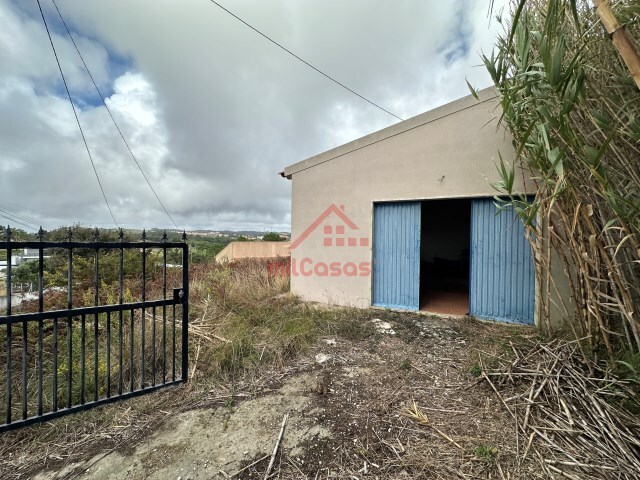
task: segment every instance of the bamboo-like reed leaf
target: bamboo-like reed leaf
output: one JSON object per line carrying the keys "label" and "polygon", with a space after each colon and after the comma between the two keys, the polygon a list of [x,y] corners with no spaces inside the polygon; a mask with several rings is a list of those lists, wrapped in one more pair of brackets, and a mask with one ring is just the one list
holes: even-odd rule
{"label": "bamboo-like reed leaf", "polygon": [[[511,0],[511,22],[505,21],[505,33],[497,42],[495,51],[482,59],[499,92],[503,112],[500,119],[514,136],[517,160],[536,185],[535,198],[531,204],[517,195],[514,164],[501,156],[496,166],[498,173],[496,203],[511,205],[533,234],[530,238],[535,257],[538,278],[550,277],[551,247],[564,262],[575,308],[566,312],[577,335],[588,335],[595,349],[602,340],[612,355],[615,340],[625,341],[626,349],[639,351],[640,345],[640,238],[640,93],[596,13],[587,0]],[[637,37],[640,30],[637,0],[621,0],[615,3],[610,17],[624,19],[626,34]],[[545,218],[548,224],[543,230],[535,226],[537,218]],[[539,236],[544,229],[549,237],[541,242]],[[549,326],[548,309],[541,317]],[[562,282],[556,278],[548,284]]]}

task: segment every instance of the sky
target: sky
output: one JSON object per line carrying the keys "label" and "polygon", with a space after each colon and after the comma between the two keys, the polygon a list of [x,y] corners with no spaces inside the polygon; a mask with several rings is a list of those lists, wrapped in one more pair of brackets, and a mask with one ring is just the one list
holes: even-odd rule
{"label": "sky", "polygon": [[[396,118],[378,109],[297,61],[208,0],[55,0],[83,56],[137,160],[179,229],[290,231],[290,182],[277,175],[284,167],[398,122]],[[479,89],[492,84],[480,61],[480,52],[490,53],[500,26],[487,15],[488,0],[460,0],[449,2],[430,0],[218,0],[224,7],[351,89],[405,119],[469,94],[465,79]],[[86,151],[51,48],[36,0],[0,0],[0,215],[9,213],[15,220],[0,217],[0,222],[20,227],[41,225],[48,230],[60,225],[114,226]],[[50,0],[40,0],[96,169],[118,226],[130,228],[173,228],[117,132]],[[494,12],[504,3],[496,0]]]}

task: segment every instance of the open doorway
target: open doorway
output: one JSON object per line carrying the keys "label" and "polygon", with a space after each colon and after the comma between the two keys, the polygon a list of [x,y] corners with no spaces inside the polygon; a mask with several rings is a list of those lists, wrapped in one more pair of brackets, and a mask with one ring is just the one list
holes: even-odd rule
{"label": "open doorway", "polygon": [[423,201],[421,207],[420,296],[420,310],[436,313],[455,315],[466,315],[469,311],[469,275],[470,257],[471,203],[469,199]]}

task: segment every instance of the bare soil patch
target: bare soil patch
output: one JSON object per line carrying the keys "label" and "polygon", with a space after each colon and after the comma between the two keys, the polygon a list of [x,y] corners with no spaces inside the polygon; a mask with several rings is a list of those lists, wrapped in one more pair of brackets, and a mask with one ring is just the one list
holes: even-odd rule
{"label": "bare soil patch", "polygon": [[[522,457],[524,439],[519,439],[514,422],[490,388],[473,375],[479,352],[496,353],[508,347],[508,342],[537,334],[531,329],[477,322],[370,310],[355,333],[347,328],[340,335],[324,336],[286,362],[247,377],[235,378],[228,382],[197,382],[75,416],[71,428],[64,419],[2,436],[1,478],[74,479],[202,479],[233,478],[263,478],[285,413],[289,417],[273,471],[274,478],[540,478],[534,462]],[[428,418],[428,425],[421,425],[402,414],[415,403]],[[73,428],[75,441],[63,429]],[[96,415],[108,420],[96,423]]]}

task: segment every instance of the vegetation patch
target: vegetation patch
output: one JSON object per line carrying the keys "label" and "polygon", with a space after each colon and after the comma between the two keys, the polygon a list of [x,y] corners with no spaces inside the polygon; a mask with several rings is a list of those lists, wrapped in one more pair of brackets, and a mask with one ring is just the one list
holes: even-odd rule
{"label": "vegetation patch", "polygon": [[[549,332],[553,327],[549,322],[552,309],[570,319],[569,326],[578,338],[585,338],[593,352],[603,349],[610,358],[615,358],[621,348],[630,352],[640,351],[640,329],[636,312],[640,311],[640,202],[640,124],[639,120],[640,84],[638,79],[640,24],[637,1],[628,0],[613,2],[587,1],[511,0],[508,12],[499,12],[498,19],[505,28],[491,54],[482,57],[499,93],[502,122],[513,136],[517,157],[514,163],[505,157],[497,166],[501,179],[495,186],[499,193],[496,202],[513,208],[525,224],[534,254],[537,279],[548,293],[546,302],[541,302],[541,321]],[[519,195],[516,191],[516,165],[520,165],[535,185],[535,198]],[[563,281],[569,283],[571,302],[565,301],[569,296],[559,287]],[[562,262],[567,275],[560,278],[561,268],[552,268],[552,262]],[[628,49],[620,48],[620,37],[628,38]],[[606,29],[616,24],[614,35]]]}

